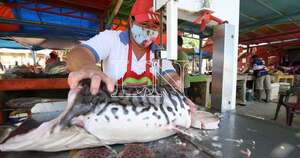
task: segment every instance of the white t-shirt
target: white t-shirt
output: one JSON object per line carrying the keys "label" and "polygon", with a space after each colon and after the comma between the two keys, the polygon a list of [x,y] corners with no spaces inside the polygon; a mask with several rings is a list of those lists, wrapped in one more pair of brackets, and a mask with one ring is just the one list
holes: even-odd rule
{"label": "white t-shirt", "polygon": [[[128,31],[118,31],[106,30],[93,37],[86,41],[82,42],[82,46],[89,49],[93,53],[95,57],[97,62],[103,59],[103,71],[110,77],[116,81],[122,77],[127,70],[128,51],[129,47],[128,43],[129,41],[129,35]],[[138,74],[143,73],[146,69],[146,52],[143,57],[138,61],[134,53],[132,53],[132,70]],[[162,76],[166,73],[175,72],[175,70],[172,65],[171,61],[163,60],[162,65]],[[154,59],[154,51],[157,46],[153,44],[151,44],[150,59]],[[158,66],[154,66],[154,62],[153,61],[151,68],[151,72],[154,74],[158,73]],[[156,65],[160,64],[155,64]]]}

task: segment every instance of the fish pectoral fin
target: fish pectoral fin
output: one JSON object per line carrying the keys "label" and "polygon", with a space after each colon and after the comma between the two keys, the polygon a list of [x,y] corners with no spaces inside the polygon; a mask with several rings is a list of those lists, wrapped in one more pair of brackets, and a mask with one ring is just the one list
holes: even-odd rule
{"label": "fish pectoral fin", "polygon": [[53,120],[52,119],[53,123],[53,124],[51,128],[50,129],[50,133],[54,133],[53,132],[55,128],[64,129],[67,125],[68,124],[64,123],[66,119],[66,118],[72,109],[73,105],[74,106],[76,98],[81,89],[82,88],[73,88],[75,89],[71,89],[68,94],[68,100],[67,105],[64,110],[58,117]]}
{"label": "fish pectoral fin", "polygon": [[64,128],[70,128],[72,124],[73,125],[74,125],[81,128],[84,128],[84,124],[83,117],[82,115],[79,116],[72,119],[70,125],[67,127],[67,125],[61,122],[65,121],[62,119],[64,118],[57,118],[54,120],[52,120],[53,122],[52,126],[50,130],[50,133],[53,133],[53,131],[58,129],[61,130],[66,129]]}
{"label": "fish pectoral fin", "polygon": [[187,128],[181,126],[175,125],[168,125],[162,128],[166,129],[164,130],[169,130],[174,131],[179,134],[187,135],[188,136],[193,137],[193,134],[190,133]]}
{"label": "fish pectoral fin", "polygon": [[184,100],[184,101],[188,106],[189,107],[191,112],[191,116],[192,120],[194,120],[196,116],[197,108],[197,107],[194,102],[189,99],[190,98],[185,97]]}
{"label": "fish pectoral fin", "polygon": [[188,129],[184,127],[180,126],[176,126],[172,128],[174,129],[172,130],[176,131],[176,133],[184,135],[191,137],[194,137],[192,133],[188,131]]}
{"label": "fish pectoral fin", "polygon": [[220,118],[217,116],[209,112],[203,111],[197,111],[194,116],[194,120],[193,118],[192,121],[191,127],[199,129],[215,129],[219,128],[219,126]]}
{"label": "fish pectoral fin", "polygon": [[71,124],[81,128],[84,128],[84,124],[83,117],[82,115],[77,117],[76,117],[71,120]]}
{"label": "fish pectoral fin", "polygon": [[48,123],[49,125],[49,132],[50,134],[54,132],[54,131],[59,129],[60,130],[63,128],[60,126],[62,119],[62,117],[58,117],[50,121],[44,123]]}

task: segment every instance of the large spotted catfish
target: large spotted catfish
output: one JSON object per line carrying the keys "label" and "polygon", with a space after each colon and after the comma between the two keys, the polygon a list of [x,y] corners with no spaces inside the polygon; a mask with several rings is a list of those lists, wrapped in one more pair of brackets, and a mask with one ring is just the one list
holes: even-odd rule
{"label": "large spotted catfish", "polygon": [[[97,95],[91,95],[89,88],[89,81],[84,81],[79,88],[69,91],[68,104],[64,111],[56,118],[42,124],[37,128],[30,131],[24,134],[17,135],[6,140],[0,147],[0,151],[22,151],[26,150],[47,151],[59,151],[73,149],[85,148],[115,144],[119,144],[137,142],[147,142],[167,137],[176,133],[180,127],[188,128],[192,125],[193,107],[193,103],[185,97],[179,92],[171,88],[157,88],[155,92],[156,96],[152,96],[144,97],[150,92],[145,89],[139,93],[133,92],[141,96],[127,97],[131,94],[132,90],[128,89],[118,92],[118,95],[113,96],[104,89],[100,91]],[[122,92],[127,93],[126,97],[118,97]]]}

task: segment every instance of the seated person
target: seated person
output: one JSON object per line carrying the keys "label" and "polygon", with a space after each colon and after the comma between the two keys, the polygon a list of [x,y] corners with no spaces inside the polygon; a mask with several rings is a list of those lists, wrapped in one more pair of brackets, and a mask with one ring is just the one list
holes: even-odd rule
{"label": "seated person", "polygon": [[50,58],[46,60],[46,63],[45,72],[47,72],[53,67],[60,63],[60,60],[56,52],[54,51],[53,51],[49,54]]}

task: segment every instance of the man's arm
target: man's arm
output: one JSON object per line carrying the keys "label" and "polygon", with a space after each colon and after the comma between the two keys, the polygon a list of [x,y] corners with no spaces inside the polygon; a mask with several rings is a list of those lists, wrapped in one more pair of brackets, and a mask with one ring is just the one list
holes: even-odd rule
{"label": "man's arm", "polygon": [[178,46],[178,50],[183,52],[187,54],[194,54],[195,53],[195,49],[193,48],[185,48]]}
{"label": "man's arm", "polygon": [[92,52],[88,49],[84,47],[79,46],[77,47],[72,49],[67,58],[67,63],[68,69],[72,72],[69,74],[68,81],[71,89],[72,89],[77,87],[79,82],[83,79],[91,78],[91,84],[90,89],[92,94],[96,94],[99,90],[100,85],[101,81],[105,82],[107,87],[110,92],[112,92],[114,88],[114,84],[112,80],[98,68],[96,66],[96,59]]}
{"label": "man's arm", "polygon": [[247,63],[245,67],[241,72],[241,74],[243,74],[247,72],[251,69],[251,66],[248,64]]}
{"label": "man's arm", "polygon": [[67,59],[68,59],[67,62],[68,69],[71,71],[77,71],[83,68],[84,67],[95,67],[96,63],[96,60],[93,54],[86,48],[79,46],[75,48],[71,50],[72,51],[68,54]]}

